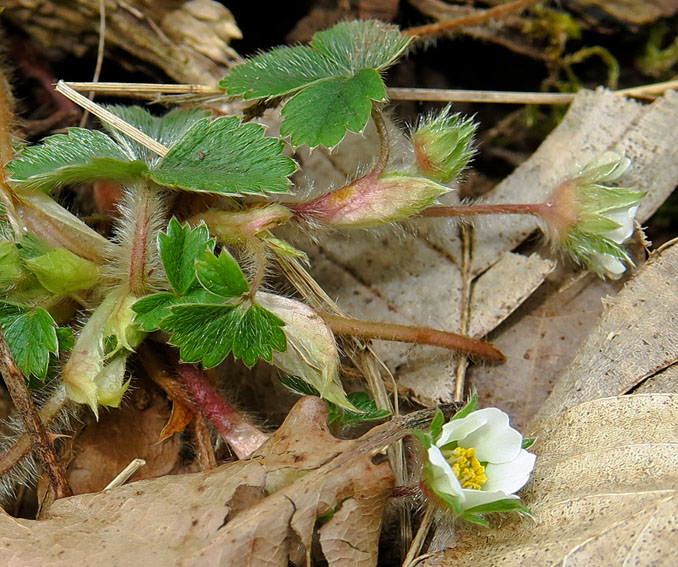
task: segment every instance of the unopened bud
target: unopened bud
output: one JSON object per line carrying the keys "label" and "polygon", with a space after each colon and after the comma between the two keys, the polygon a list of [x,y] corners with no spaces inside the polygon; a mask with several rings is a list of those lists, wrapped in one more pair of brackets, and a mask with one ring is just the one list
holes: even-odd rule
{"label": "unopened bud", "polygon": [[190,222],[196,222],[204,221],[212,234],[216,236],[220,242],[227,245],[242,244],[262,233],[287,222],[292,216],[292,212],[287,207],[277,204],[269,204],[262,206],[256,206],[240,211],[228,211],[217,209],[210,209],[193,217]]}
{"label": "unopened bud", "polygon": [[449,191],[449,188],[422,177],[415,177],[401,173],[389,173],[375,179],[373,175],[368,175],[336,191],[330,193],[297,208],[297,213],[303,218],[307,218],[337,228],[373,228],[389,223],[404,220],[413,215],[434,204],[439,196]]}
{"label": "unopened bud", "polygon": [[441,183],[449,183],[455,179],[467,165],[474,153],[472,146],[473,138],[478,126],[470,119],[464,119],[458,114],[451,114],[449,105],[438,114],[426,117],[418,125],[412,137],[414,146],[417,166],[422,174]]}
{"label": "unopened bud", "polygon": [[37,257],[24,260],[26,268],[37,277],[41,285],[50,292],[57,294],[66,294],[91,288],[97,283],[99,277],[97,267],[93,262],[86,260],[63,248],[57,248]]}

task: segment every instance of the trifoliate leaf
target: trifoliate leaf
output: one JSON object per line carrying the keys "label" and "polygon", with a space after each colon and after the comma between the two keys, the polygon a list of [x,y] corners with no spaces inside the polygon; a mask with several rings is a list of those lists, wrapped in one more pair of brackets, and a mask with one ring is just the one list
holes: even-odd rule
{"label": "trifoliate leaf", "polygon": [[401,34],[397,28],[375,21],[342,22],[315,35],[309,46],[282,47],[257,56],[234,68],[221,84],[230,95],[241,95],[247,99],[271,98],[289,95],[295,95],[284,108],[283,135],[291,135],[293,145],[306,144],[313,147],[321,144],[331,148],[342,140],[346,130],[361,132],[369,118],[372,101],[383,101],[386,96],[385,86],[379,73],[388,67],[405,51],[411,39]]}
{"label": "trifoliate leaf", "polygon": [[282,111],[284,118],[281,128],[281,135],[286,136],[290,135],[294,146],[305,144],[312,148],[321,145],[331,148],[338,144],[343,138],[347,130],[354,132],[362,132],[370,117],[372,108],[372,102],[385,100],[386,92],[383,80],[374,69],[365,69],[350,77],[338,77],[319,82],[299,92],[288,102]]}
{"label": "trifoliate leaf", "polygon": [[220,302],[222,299],[199,287],[193,289],[183,296],[178,296],[170,292],[165,292],[153,294],[142,298],[137,301],[132,308],[137,314],[134,321],[144,331],[151,332],[159,329],[161,321],[170,314],[170,308],[176,305],[182,304],[199,303],[203,304]]}
{"label": "trifoliate leaf", "polygon": [[284,145],[279,140],[264,136],[264,128],[257,124],[242,124],[238,118],[230,116],[211,121],[202,120],[193,125],[148,175],[152,180],[161,185],[185,190],[233,195],[271,193],[283,193],[288,191],[289,177],[296,169],[296,162],[281,154]]}
{"label": "trifoliate leaf", "polygon": [[283,351],[286,347],[285,336],[281,328],[283,322],[270,312],[256,305],[247,306],[243,303],[236,305],[179,305],[171,308],[170,315],[161,322],[161,329],[171,332],[170,343],[179,347],[182,362],[195,362],[202,361],[206,368],[214,367],[221,363],[233,349],[235,358],[241,358],[246,365],[253,366],[259,358],[271,361],[273,349]]}
{"label": "trifoliate leaf", "polygon": [[16,186],[35,188],[47,191],[64,184],[98,179],[114,179],[120,181],[139,180],[148,167],[141,161],[133,161],[112,139],[102,132],[78,128],[72,128],[68,133],[51,136],[45,139],[42,144],[25,148],[20,156],[6,166],[10,182]]}
{"label": "trifoliate leaf", "polygon": [[197,281],[195,271],[195,262],[202,257],[205,252],[213,250],[215,244],[214,240],[210,239],[207,227],[203,224],[192,229],[189,225],[182,225],[173,217],[169,223],[166,233],[161,233],[158,238],[159,252],[167,278],[176,295],[181,296],[197,286]]}
{"label": "trifoliate leaf", "polygon": [[41,379],[45,379],[47,375],[50,353],[58,354],[58,342],[56,330],[56,323],[49,313],[42,309],[38,308],[26,312],[18,316],[8,326],[3,328],[7,342],[18,367],[27,378],[33,375]]}
{"label": "trifoliate leaf", "polygon": [[227,298],[233,298],[238,297],[249,291],[249,284],[240,267],[236,261],[227,250],[223,249],[218,258],[210,251],[204,254],[203,259],[195,263],[195,273],[200,283],[204,288],[217,295]]}
{"label": "trifoliate leaf", "polygon": [[[197,121],[210,117],[210,111],[199,109],[186,110],[178,108],[173,109],[161,116],[155,116],[142,107],[136,106],[105,105],[106,109],[133,126],[137,128],[156,141],[167,147],[172,147]],[[151,166],[161,158],[149,149],[128,137],[116,128],[104,123],[104,127],[129,157],[129,159],[140,160]]]}
{"label": "trifoliate leaf", "polygon": [[396,27],[372,20],[365,21],[342,22],[327,30],[318,32],[309,44],[338,65],[354,73],[367,68],[382,71],[394,63],[397,58],[403,54],[412,39],[403,35]]}

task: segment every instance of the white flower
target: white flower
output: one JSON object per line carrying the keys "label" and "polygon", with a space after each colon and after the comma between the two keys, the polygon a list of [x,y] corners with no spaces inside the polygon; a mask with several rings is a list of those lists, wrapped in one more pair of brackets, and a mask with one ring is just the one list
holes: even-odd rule
{"label": "white flower", "polygon": [[458,509],[463,511],[503,500],[519,500],[515,493],[526,484],[535,463],[536,457],[522,448],[523,439],[520,433],[509,426],[509,417],[497,408],[487,408],[472,412],[464,417],[452,420],[443,426],[441,434],[428,449],[428,461],[425,466],[423,476],[426,487],[445,501],[454,500],[458,505]]}

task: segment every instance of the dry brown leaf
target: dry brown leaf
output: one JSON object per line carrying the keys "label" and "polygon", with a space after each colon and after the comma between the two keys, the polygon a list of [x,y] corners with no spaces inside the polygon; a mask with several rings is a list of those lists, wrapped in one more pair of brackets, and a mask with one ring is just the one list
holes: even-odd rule
{"label": "dry brown leaf", "polygon": [[316,522],[323,517],[327,518],[320,533],[320,542],[326,559],[332,567],[366,567],[375,565],[382,510],[391,492],[394,480],[388,462],[373,463],[374,456],[419,423],[398,419],[376,428],[358,440],[339,440],[331,436],[326,425],[327,407],[319,398],[307,397],[297,403],[280,429],[258,453],[246,460],[227,464],[209,472],[142,481],[107,491],[59,500],[51,508],[47,519],[40,521],[22,520],[0,513],[0,564],[48,567],[116,565],[120,567],[141,565],[222,566],[287,566],[289,556],[299,560],[310,547]]}
{"label": "dry brown leaf", "polygon": [[661,18],[670,17],[678,11],[678,3],[674,0],[571,0],[566,3],[572,9],[590,15],[602,12],[620,21],[633,25],[647,25]]}
{"label": "dry brown leaf", "polygon": [[[299,246],[309,251],[315,277],[340,306],[355,317],[397,323],[424,325],[457,332],[462,331],[465,286],[462,247],[456,223],[438,219],[417,222],[418,237],[390,231],[374,234],[323,234],[316,244],[305,242]],[[620,181],[622,185],[638,187],[648,193],[641,204],[638,217],[643,222],[660,206],[678,182],[678,146],[672,143],[673,133],[678,127],[678,95],[670,93],[647,106],[615,96],[607,90],[578,93],[567,115],[533,155],[492,191],[487,202],[538,202],[545,199],[553,187],[595,156],[610,149],[630,158],[633,165]],[[537,223],[532,217],[498,216],[496,222],[478,221],[474,235],[470,273],[476,280],[471,283],[471,323],[479,328],[474,335],[489,331],[520,305],[548,273],[546,261],[515,262],[513,272],[507,273],[506,268],[516,256],[499,261],[536,229]],[[415,398],[427,403],[451,399],[457,365],[456,356],[440,348],[376,342],[375,349],[395,373],[401,386],[409,389]],[[329,156],[321,151],[301,158],[311,184],[324,191],[341,184],[364,156],[373,154],[368,141],[355,137]],[[487,294],[482,290],[492,287],[492,302],[479,301]]]}
{"label": "dry brown leaf", "polygon": [[538,418],[544,419],[558,414],[567,408],[588,400],[630,392],[644,381],[678,362],[678,298],[675,287],[678,276],[678,246],[673,244],[651,258],[635,276],[627,282],[616,298],[608,299],[606,308],[595,328],[578,350],[567,370],[559,377],[550,396],[539,411]]}
{"label": "dry brown leaf", "polygon": [[654,394],[601,399],[581,404],[543,422],[530,433],[538,438],[533,450],[539,455],[531,481],[523,491],[524,500],[535,516],[535,520],[514,518],[498,521],[497,529],[484,530],[468,525],[458,526],[456,546],[421,562],[422,566],[450,566],[463,564],[476,566],[571,565],[591,567],[606,567],[614,565],[661,566],[675,565],[678,560],[678,531],[675,526],[678,513],[678,438],[675,425],[678,421],[678,395]]}

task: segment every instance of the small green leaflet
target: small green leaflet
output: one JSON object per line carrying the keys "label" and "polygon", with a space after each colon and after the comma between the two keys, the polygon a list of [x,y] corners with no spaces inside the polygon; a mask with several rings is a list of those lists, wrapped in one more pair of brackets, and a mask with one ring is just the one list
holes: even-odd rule
{"label": "small green leaflet", "polygon": [[281,155],[284,146],[280,140],[264,136],[264,127],[257,124],[242,124],[237,117],[227,116],[212,121],[200,120],[173,146],[168,154],[147,175],[158,184],[178,189],[233,195],[288,192],[289,176],[297,169],[293,159]]}
{"label": "small green leaflet", "polygon": [[18,158],[10,162],[6,167],[9,174],[9,181],[21,187],[36,188],[47,192],[58,186],[70,183],[94,179],[115,179],[122,182],[137,179],[146,171],[147,167],[143,162],[131,160],[119,146],[103,132],[72,127],[66,135],[60,134],[45,138],[42,144],[25,148]]}
{"label": "small green leaflet", "polygon": [[204,225],[192,228],[172,219],[166,232],[159,236],[159,249],[164,269],[173,291],[157,293],[140,299],[132,306],[137,315],[135,321],[145,331],[162,330],[170,332],[170,343],[180,348],[181,359],[185,362],[202,362],[208,368],[218,365],[231,353],[249,366],[253,366],[260,357],[271,362],[274,350],[283,351],[288,347],[283,329],[284,322],[272,313],[248,299],[249,285],[237,262],[224,248],[218,256],[213,253],[214,243]]}
{"label": "small green leaflet", "polygon": [[273,349],[283,351],[287,348],[285,335],[282,329],[284,323],[269,311],[255,304],[247,306],[246,301],[236,305],[223,304],[219,305],[191,304],[172,307],[170,315],[161,321],[160,328],[171,333],[169,343],[180,347],[180,358],[186,362],[195,362],[202,361],[206,368],[217,366],[232,352],[235,358],[240,358],[249,367],[253,366],[260,357],[271,362]]}
{"label": "small green leaflet", "polygon": [[5,302],[0,302],[0,325],[4,333],[11,352],[19,369],[26,378],[34,376],[43,381],[47,376],[51,354],[57,356],[61,345],[65,349],[72,345],[72,332],[68,329],[57,328],[55,321],[47,311],[39,308],[29,308]]}
{"label": "small green leaflet", "polygon": [[212,120],[205,118],[205,111],[172,111],[161,117],[155,117],[139,107],[110,107],[113,112],[170,148],[168,153],[163,159],[110,127],[110,137],[102,132],[77,128],[71,129],[68,134],[47,137],[42,144],[25,148],[19,157],[7,165],[11,183],[18,187],[31,187],[48,191],[62,184],[100,179],[111,179],[123,182],[134,182],[149,179],[168,188],[233,195],[288,192],[290,183],[288,178],[296,169],[296,164],[291,158],[281,155],[284,146],[280,140],[264,136],[264,126],[256,124],[244,124],[236,117],[223,117]]}
{"label": "small green leaflet", "polygon": [[404,53],[411,40],[394,27],[375,21],[341,22],[330,29],[316,34],[309,46],[280,47],[255,57],[236,67],[220,83],[230,95],[240,95],[247,100],[294,95],[283,109],[284,120],[281,129],[283,136],[291,135],[292,145],[325,146],[331,149],[342,140],[347,130],[361,132],[369,120],[373,102],[386,100],[386,89],[380,74]]}
{"label": "small green leaflet", "polygon": [[430,427],[430,433],[433,441],[437,441],[441,434],[445,419],[442,410],[438,409],[435,414]]}
{"label": "small green leaflet", "polygon": [[182,226],[176,218],[172,218],[168,225],[166,233],[161,233],[158,238],[158,246],[161,259],[168,280],[175,294],[180,296],[185,294],[190,290],[196,287],[197,283],[195,268],[196,261],[204,255],[206,251],[213,251],[216,242],[211,239],[206,225],[202,224],[192,229],[187,225]]}

